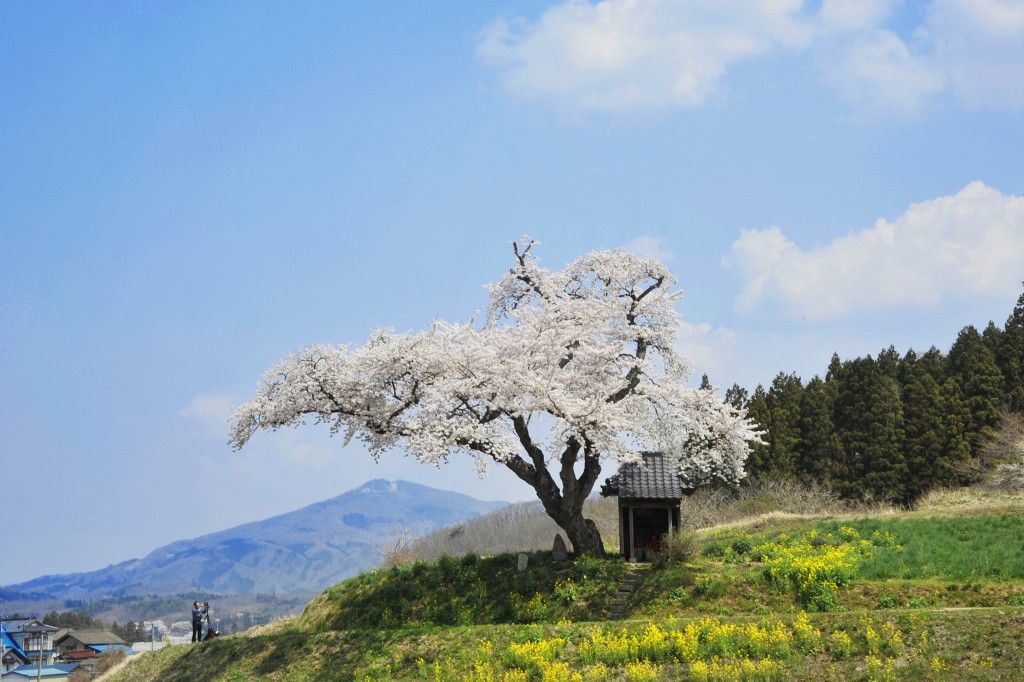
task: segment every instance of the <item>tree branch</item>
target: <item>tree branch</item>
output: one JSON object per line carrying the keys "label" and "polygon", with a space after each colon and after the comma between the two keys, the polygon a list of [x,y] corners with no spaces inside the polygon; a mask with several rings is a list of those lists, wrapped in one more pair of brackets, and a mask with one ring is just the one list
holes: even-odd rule
{"label": "tree branch", "polygon": [[536,474],[534,487],[546,509],[551,505],[561,505],[561,494],[556,483],[552,478],[547,468],[543,451],[534,443],[530,434],[528,424],[525,418],[519,415],[512,417],[513,426],[522,446],[532,462]]}
{"label": "tree branch", "polygon": [[580,494],[578,503],[581,510],[583,503],[590,494],[600,475],[602,470],[599,453],[595,451],[589,442],[584,449],[584,468],[579,478],[578,482]]}
{"label": "tree branch", "polygon": [[573,437],[569,441],[567,446],[560,456],[560,469],[559,474],[562,486],[563,501],[572,501],[576,499],[577,491],[577,481],[574,468],[581,446],[578,440]]}

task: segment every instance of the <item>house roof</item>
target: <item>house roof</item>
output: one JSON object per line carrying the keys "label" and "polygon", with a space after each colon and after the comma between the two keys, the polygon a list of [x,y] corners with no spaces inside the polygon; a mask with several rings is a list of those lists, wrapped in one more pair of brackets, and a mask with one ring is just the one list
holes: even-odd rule
{"label": "house roof", "polygon": [[29,619],[3,620],[4,630],[9,633],[21,634],[25,632],[33,633],[41,631],[53,633],[60,629],[56,627],[47,625],[34,618]]}
{"label": "house roof", "polygon": [[622,464],[616,474],[608,478],[602,487],[601,494],[605,496],[615,495],[624,500],[646,499],[669,500],[680,500],[690,491],[683,486],[676,460],[661,453],[647,452],[642,454],[642,462]]}
{"label": "house roof", "polygon": [[17,647],[7,647],[4,651],[2,657],[3,662],[9,664],[15,661],[17,661],[23,664],[28,664],[30,661],[29,657]]}
{"label": "house roof", "polygon": [[100,629],[77,629],[69,631],[55,641],[55,645],[59,646],[68,639],[74,639],[86,646],[108,645],[112,644],[125,645],[125,641],[116,635],[108,631]]}
{"label": "house roof", "polygon": [[19,632],[23,626],[33,623],[38,623],[37,619],[5,619],[2,621],[5,632]]}
{"label": "house roof", "polygon": [[43,679],[51,678],[58,679],[65,679],[78,667],[78,664],[58,665],[45,665],[38,669],[36,664],[30,664],[13,669],[4,675],[5,679],[9,676],[16,677],[23,677],[26,679],[36,679],[37,675]]}
{"label": "house roof", "polygon": [[120,644],[102,644],[90,645],[90,649],[94,650],[100,653],[117,650],[122,651],[127,655],[131,655],[133,652],[127,643]]}
{"label": "house roof", "polygon": [[98,657],[100,653],[92,649],[82,649],[80,650],[70,650],[63,653],[61,657],[75,661]]}
{"label": "house roof", "polygon": [[30,660],[20,646],[8,633],[6,628],[6,624],[4,624],[2,636],[0,640],[0,648],[2,648],[2,658],[6,661],[16,658],[26,665]]}

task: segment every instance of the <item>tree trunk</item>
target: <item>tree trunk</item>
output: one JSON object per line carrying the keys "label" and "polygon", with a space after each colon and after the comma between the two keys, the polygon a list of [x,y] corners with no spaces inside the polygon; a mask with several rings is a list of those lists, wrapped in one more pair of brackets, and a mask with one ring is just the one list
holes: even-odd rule
{"label": "tree trunk", "polygon": [[583,504],[589,495],[600,471],[600,465],[594,456],[588,463],[579,479],[563,470],[561,491],[546,469],[537,469],[520,458],[514,458],[501,462],[509,469],[533,488],[546,513],[566,534],[575,554],[605,557],[603,542],[595,522],[583,516]]}
{"label": "tree trunk", "polygon": [[580,512],[570,517],[556,521],[565,531],[577,555],[588,555],[600,557],[605,557],[605,552],[601,536],[594,521],[586,518]]}
{"label": "tree trunk", "polygon": [[575,479],[567,485],[563,477],[563,490],[559,488],[549,476],[542,475],[530,482],[546,513],[567,534],[567,539],[576,555],[605,556],[603,541],[595,522],[583,516],[583,504],[593,486],[579,485],[580,481]]}
{"label": "tree trunk", "polygon": [[[513,418],[514,426],[528,459],[516,456],[498,461],[534,489],[547,514],[564,530],[576,555],[605,556],[602,539],[595,523],[583,516],[583,505],[593,488],[601,472],[600,457],[590,446],[571,437],[559,459],[559,482],[555,481],[548,469],[545,455],[530,437],[528,423],[522,416]],[[583,471],[577,476],[574,469],[582,450]]]}

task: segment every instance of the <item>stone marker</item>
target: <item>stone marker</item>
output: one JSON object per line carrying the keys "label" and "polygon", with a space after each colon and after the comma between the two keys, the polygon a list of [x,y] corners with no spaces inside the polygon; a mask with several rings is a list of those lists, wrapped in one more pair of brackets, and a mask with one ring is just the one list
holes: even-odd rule
{"label": "stone marker", "polygon": [[558,561],[566,560],[568,557],[568,552],[564,540],[560,534],[556,534],[553,545],[552,554],[553,560]]}
{"label": "stone marker", "polygon": [[528,562],[528,556],[524,553],[518,554],[517,570],[521,572],[526,570]]}

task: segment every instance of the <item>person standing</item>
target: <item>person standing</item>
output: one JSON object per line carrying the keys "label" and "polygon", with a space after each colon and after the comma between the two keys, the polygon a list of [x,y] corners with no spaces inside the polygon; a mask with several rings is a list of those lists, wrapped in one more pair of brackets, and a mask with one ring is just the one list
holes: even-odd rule
{"label": "person standing", "polygon": [[199,602],[195,601],[193,605],[192,614],[192,641],[193,643],[202,641],[202,636],[203,620],[205,613]]}

